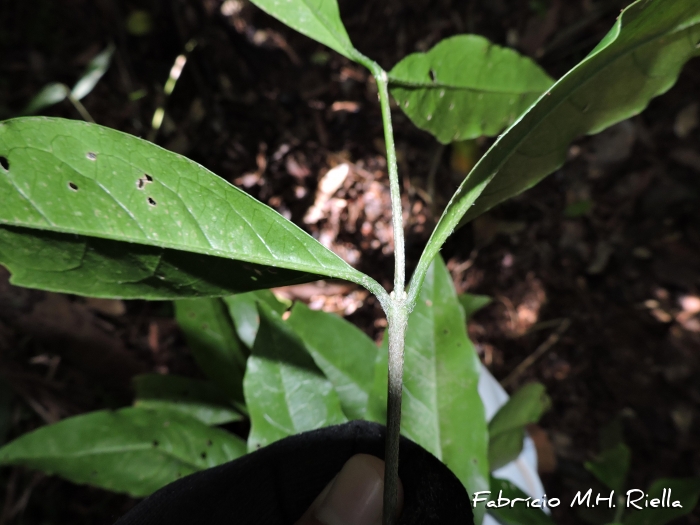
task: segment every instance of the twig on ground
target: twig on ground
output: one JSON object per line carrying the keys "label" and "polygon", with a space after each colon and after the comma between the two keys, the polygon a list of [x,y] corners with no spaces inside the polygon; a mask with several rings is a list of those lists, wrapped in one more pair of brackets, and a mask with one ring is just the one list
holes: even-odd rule
{"label": "twig on ground", "polygon": [[557,343],[560,339],[563,333],[567,331],[571,324],[571,320],[567,318],[562,321],[557,329],[531,354],[520,363],[500,384],[504,387],[508,387],[515,383],[518,378],[531,366]]}

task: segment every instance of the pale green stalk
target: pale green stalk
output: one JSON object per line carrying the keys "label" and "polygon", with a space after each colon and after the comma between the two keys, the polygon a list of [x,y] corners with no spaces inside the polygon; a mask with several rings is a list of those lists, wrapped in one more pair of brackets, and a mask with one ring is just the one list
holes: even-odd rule
{"label": "pale green stalk", "polygon": [[378,64],[353,49],[353,58],[372,72],[377,84],[385,138],[387,169],[389,175],[394,239],[395,272],[393,292],[387,298],[384,290],[377,295],[387,316],[389,345],[388,366],[387,425],[385,447],[385,475],[383,525],[393,525],[396,521],[398,501],[398,474],[401,410],[406,325],[411,308],[405,288],[405,246],[403,224],[403,213],[400,186],[394,140],[388,89],[388,75]]}

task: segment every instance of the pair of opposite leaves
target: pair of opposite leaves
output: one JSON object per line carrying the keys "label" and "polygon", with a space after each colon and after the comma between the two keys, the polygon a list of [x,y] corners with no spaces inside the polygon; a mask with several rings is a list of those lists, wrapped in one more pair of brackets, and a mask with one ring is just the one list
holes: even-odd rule
{"label": "pair of opposite leaves", "polygon": [[[55,119],[23,118],[0,123],[0,262],[11,270],[14,284],[93,296],[158,299],[227,294],[313,280],[325,276],[353,281],[380,295],[386,294],[375,280],[353,268],[281,216],[192,161],[134,137],[99,126]],[[445,210],[419,262],[412,284],[420,285],[433,258],[452,231],[498,203],[530,187],[563,164],[569,143],[580,134],[594,133],[641,111],[651,98],[671,88],[685,62],[697,53],[700,40],[700,4],[693,0],[638,0],[621,13],[611,31],[586,58],[546,91],[499,138],[467,176]],[[511,51],[491,46],[479,37],[462,36],[440,43],[430,53],[407,56],[390,74],[394,96],[417,123],[433,131],[441,140],[495,132],[508,122],[550,81],[535,65]],[[255,4],[292,27],[375,71],[378,66],[354,49],[341,22],[335,0],[253,0]],[[515,74],[523,76],[520,83],[513,81]]]}

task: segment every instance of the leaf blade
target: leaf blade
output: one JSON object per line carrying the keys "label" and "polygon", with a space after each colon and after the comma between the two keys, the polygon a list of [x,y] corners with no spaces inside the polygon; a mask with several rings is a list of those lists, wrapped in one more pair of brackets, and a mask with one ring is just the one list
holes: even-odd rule
{"label": "leaf blade", "polygon": [[252,451],[288,436],[305,431],[346,422],[340,403],[332,385],[317,366],[296,334],[263,303],[258,303],[260,315],[260,329],[249,359],[244,380],[245,397],[251,420],[251,428],[248,440],[248,450]]}
{"label": "leaf blade", "polygon": [[603,450],[594,460],[585,462],[584,467],[596,477],[599,481],[612,490],[617,492],[622,493],[631,458],[631,452],[628,446],[623,443],[618,443],[614,446]]}
{"label": "leaf blade", "polygon": [[175,411],[198,420],[209,426],[219,425],[243,419],[242,415],[233,408],[224,394],[212,383],[175,375],[143,374],[133,378],[134,388],[136,392],[135,407],[157,411]]}
{"label": "leaf blade", "polygon": [[252,348],[256,337],[260,322],[257,306],[258,301],[265,302],[274,311],[280,315],[287,310],[288,306],[277,298],[271,290],[259,290],[256,291],[224,297],[223,299],[228,309],[230,316],[233,321],[236,332],[241,340],[248,348]]}
{"label": "leaf blade", "polygon": [[[627,513],[623,520],[624,525],[663,525],[688,514],[695,508],[700,497],[700,478],[676,478],[672,479],[660,479],[655,481],[647,491],[650,500],[656,498],[661,499],[664,493],[664,489],[669,489],[669,499],[672,505],[675,500],[680,501],[681,507],[664,507],[636,509]],[[636,504],[642,503],[643,500]]]}
{"label": "leaf blade", "polygon": [[372,340],[352,324],[337,316],[321,311],[312,310],[302,303],[295,303],[287,323],[300,337],[317,365],[331,382],[338,395],[343,411],[350,420],[363,418],[373,382],[374,370],[372,364],[376,360],[378,349]]}
{"label": "leaf blade", "polygon": [[516,392],[508,400],[498,411],[491,420],[489,424],[489,461],[492,471],[508,464],[518,456],[522,450],[526,427],[529,424],[536,423],[552,404],[546,393],[544,385],[537,383],[531,383],[524,386]]}
{"label": "leaf blade", "polygon": [[[642,111],[651,99],[663,93],[673,85],[684,63],[697,53],[695,47],[700,39],[700,7],[695,3],[684,0],[672,0],[650,3],[645,0],[639,0],[623,11],[611,31],[588,57],[558,81],[498,139],[472,170],[453,197],[439,221],[421,258],[411,286],[415,290],[431,261],[454,230],[502,201],[531,187],[564,163],[568,146],[576,136],[595,133]],[[645,64],[646,71],[637,70],[639,64]]]}
{"label": "leaf blade", "polygon": [[459,35],[443,40],[426,53],[414,53],[401,60],[389,73],[392,94],[401,108],[418,128],[431,132],[442,144],[484,136],[494,136],[508,126],[555,82],[535,62],[511,49],[495,45],[479,35]]}
{"label": "leaf blade", "polygon": [[[521,504],[515,504],[502,507],[489,508],[488,513],[492,515],[503,525],[554,525],[553,519],[546,514],[540,509],[530,508]],[[490,483],[492,494],[503,494],[503,497],[510,499],[517,498],[522,498],[524,499],[528,497],[524,492],[511,482],[491,476]]]}
{"label": "leaf blade", "polygon": [[348,58],[354,61],[357,54],[341,20],[337,0],[288,0],[284,2],[277,0],[251,0],[251,2],[267,13],[299,32],[327,46]]}
{"label": "leaf blade", "polygon": [[183,332],[197,364],[208,377],[213,380],[226,395],[239,406],[245,405],[242,384],[247,357],[237,337],[223,302],[217,298],[201,298],[175,301],[175,314],[177,322]]}
{"label": "leaf blade", "polygon": [[208,427],[197,420],[171,413],[165,414],[138,408],[126,408],[115,412],[100,411],[74,417],[36,430],[18,438],[0,449],[0,465],[21,465],[61,476],[78,484],[88,484],[138,497],[146,496],[165,485],[185,475],[233,460],[245,453],[245,445],[241,439],[223,430]]}
{"label": "leaf blade", "polygon": [[[49,118],[20,118],[0,123],[0,155],[8,161],[9,169],[0,169],[0,196],[4,205],[0,210],[0,261],[11,269],[14,283],[65,292],[110,297],[162,299],[206,295],[220,295],[312,280],[322,274],[369,284],[370,280],[280,215],[190,160],[132,136],[93,124]],[[43,249],[47,259],[59,259],[60,267],[31,255]]]}
{"label": "leaf blade", "polygon": [[92,91],[99,81],[104,75],[109,67],[111,62],[112,56],[115,50],[115,46],[111,43],[106,49],[94,57],[87,66],[86,70],[71,90],[71,96],[77,100],[80,100],[86,96]]}

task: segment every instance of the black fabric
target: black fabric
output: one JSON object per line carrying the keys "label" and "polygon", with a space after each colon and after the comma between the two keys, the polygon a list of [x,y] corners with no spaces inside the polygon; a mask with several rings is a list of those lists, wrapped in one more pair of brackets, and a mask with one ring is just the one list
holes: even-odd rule
{"label": "black fabric", "polygon": [[[371,454],[383,459],[385,427],[374,423],[355,421],[289,437],[224,465],[193,474],[170,484],[148,497],[117,521],[116,525],[292,525],[305,511],[330,480],[335,476],[350,457],[358,453]],[[400,476],[404,490],[404,505],[400,525],[471,524],[473,519],[469,496],[460,482],[448,468],[427,451],[413,442],[402,437],[400,448]]]}

